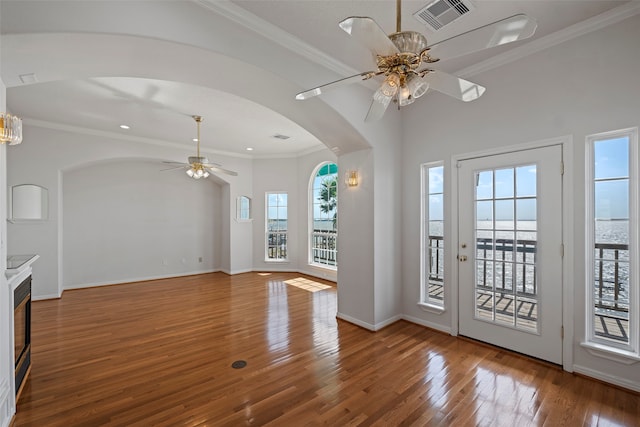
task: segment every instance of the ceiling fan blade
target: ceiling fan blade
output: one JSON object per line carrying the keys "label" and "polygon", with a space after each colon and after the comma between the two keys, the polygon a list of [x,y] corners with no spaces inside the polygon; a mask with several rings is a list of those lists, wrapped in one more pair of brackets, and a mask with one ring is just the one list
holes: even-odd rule
{"label": "ceiling fan blade", "polygon": [[169,168],[159,170],[162,171],[169,171],[178,169],[182,169],[188,166],[185,165],[180,165],[182,166],[177,166]]}
{"label": "ceiling fan blade", "polygon": [[237,172],[229,170],[224,169],[219,167],[209,166],[205,166],[205,168],[214,173],[221,173],[233,176],[237,176],[238,175]]}
{"label": "ceiling fan blade", "polygon": [[162,163],[167,164],[179,165],[188,166],[188,164],[183,162],[169,161],[162,161]]}
{"label": "ceiling fan blade", "polygon": [[372,102],[368,112],[365,118],[365,122],[371,122],[379,120],[382,118],[390,102],[382,102],[373,98]]}
{"label": "ceiling fan blade", "polygon": [[221,165],[217,163],[207,162],[201,164],[205,167],[221,167]]}
{"label": "ceiling fan blade", "polygon": [[513,42],[525,39],[530,37],[534,34],[537,27],[536,20],[524,14],[518,14],[475,29],[467,32],[439,42],[432,45],[429,54],[436,58],[448,59],[453,58],[477,51]]}
{"label": "ceiling fan blade", "polygon": [[340,28],[353,37],[360,43],[375,54],[383,56],[389,56],[400,52],[398,49],[379,25],[372,18],[366,17],[348,17],[339,23]]}
{"label": "ceiling fan blade", "polygon": [[303,100],[311,98],[319,95],[325,92],[327,88],[329,88],[346,84],[354,83],[354,82],[367,80],[377,75],[381,74],[381,72],[368,71],[331,82],[306,91],[296,94],[296,100]]}
{"label": "ceiling fan blade", "polygon": [[472,101],[480,97],[486,90],[484,87],[450,74],[439,71],[430,71],[424,78],[425,81],[429,83],[429,87],[440,92],[466,102]]}

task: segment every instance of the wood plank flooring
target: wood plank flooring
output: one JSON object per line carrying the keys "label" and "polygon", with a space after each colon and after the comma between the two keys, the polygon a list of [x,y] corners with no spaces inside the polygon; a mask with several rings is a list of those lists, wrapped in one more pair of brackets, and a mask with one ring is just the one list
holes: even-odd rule
{"label": "wood plank flooring", "polygon": [[[216,273],[203,275],[64,292],[62,299],[33,302],[32,371],[20,398],[13,426],[231,426],[254,425],[291,426],[319,425],[342,426],[640,426],[640,395],[564,372],[557,367],[402,321],[374,333],[336,319],[336,290],[329,283],[296,274],[249,273],[233,276]],[[246,368],[232,369],[235,360],[246,360]]]}

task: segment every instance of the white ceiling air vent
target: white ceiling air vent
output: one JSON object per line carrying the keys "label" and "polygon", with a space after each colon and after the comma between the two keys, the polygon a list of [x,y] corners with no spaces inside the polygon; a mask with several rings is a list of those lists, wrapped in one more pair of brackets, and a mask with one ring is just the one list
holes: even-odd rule
{"label": "white ceiling air vent", "polygon": [[413,14],[416,19],[434,31],[436,31],[449,24],[475,8],[469,0],[434,0],[426,6]]}

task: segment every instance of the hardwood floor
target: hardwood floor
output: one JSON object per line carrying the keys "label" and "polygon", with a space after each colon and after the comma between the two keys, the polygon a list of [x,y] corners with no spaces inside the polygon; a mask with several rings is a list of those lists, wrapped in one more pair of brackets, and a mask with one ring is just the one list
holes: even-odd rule
{"label": "hardwood floor", "polygon": [[[32,372],[18,403],[14,426],[230,426],[253,425],[296,426],[310,425],[519,426],[640,426],[640,395],[564,372],[559,368],[402,321],[374,333],[336,319],[336,289],[328,283],[295,274],[244,274],[233,276],[211,274],[65,292],[61,299],[33,302]],[[246,368],[232,369],[235,360],[246,360]]]}

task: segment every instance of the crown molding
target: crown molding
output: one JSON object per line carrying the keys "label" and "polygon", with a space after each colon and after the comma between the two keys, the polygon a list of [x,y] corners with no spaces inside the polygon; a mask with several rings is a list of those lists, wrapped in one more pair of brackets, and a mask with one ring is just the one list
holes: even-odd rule
{"label": "crown molding", "polygon": [[230,1],[210,0],[194,0],[200,5],[242,26],[275,43],[305,58],[341,75],[347,76],[357,74],[361,72],[352,68],[321,51],[289,33],[255,15],[243,8],[234,4]]}
{"label": "crown molding", "polygon": [[318,145],[298,152],[293,153],[273,154],[251,154],[252,159],[256,160],[277,159],[295,159],[300,158],[319,151],[326,150],[330,152],[335,155],[330,149],[323,144]]}
{"label": "crown molding", "polygon": [[461,77],[466,78],[482,73],[507,64],[581,36],[617,23],[640,13],[640,1],[631,1],[622,5],[543,37],[541,37],[523,45],[458,71],[455,74]]}
{"label": "crown molding", "polygon": [[[71,125],[63,124],[40,120],[27,118],[23,118],[23,124],[40,128],[67,132],[113,139],[124,141],[140,143],[191,152],[194,148],[190,145],[149,138],[126,135],[118,133],[87,128]],[[201,152],[210,154],[221,155],[229,157],[252,159],[251,155],[229,152],[221,150],[208,149],[206,148],[201,148]]]}

